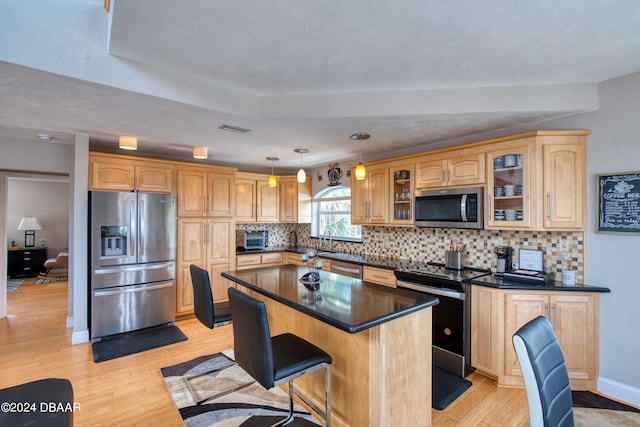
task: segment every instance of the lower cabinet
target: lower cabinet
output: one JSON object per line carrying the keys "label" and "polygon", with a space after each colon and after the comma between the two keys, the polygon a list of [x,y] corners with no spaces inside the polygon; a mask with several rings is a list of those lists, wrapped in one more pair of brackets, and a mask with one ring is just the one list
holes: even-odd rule
{"label": "lower cabinet", "polygon": [[283,252],[275,252],[273,253],[263,253],[240,255],[236,255],[236,269],[239,270],[261,267],[279,265],[283,263]]}
{"label": "lower cabinet", "polygon": [[207,269],[209,273],[214,301],[218,302],[228,300],[227,289],[235,286],[232,282],[222,277],[220,272],[234,270],[235,240],[235,225],[232,219],[180,218],[178,222],[178,236],[176,286],[176,293],[177,315],[185,317],[193,314],[193,291],[189,268],[191,264]]}
{"label": "lower cabinet", "polygon": [[367,266],[363,266],[363,280],[369,282],[385,286],[392,287],[396,287],[396,280],[394,270],[373,267]]}
{"label": "lower cabinet", "polygon": [[598,372],[598,326],[599,298],[597,293],[550,291],[516,291],[502,290],[472,285],[472,366],[481,371],[497,378],[498,384],[504,386],[522,386],[523,382],[520,368],[511,340],[514,333],[527,322],[540,315],[546,316],[553,327],[563,352],[568,371],[572,389],[579,390],[595,389]]}

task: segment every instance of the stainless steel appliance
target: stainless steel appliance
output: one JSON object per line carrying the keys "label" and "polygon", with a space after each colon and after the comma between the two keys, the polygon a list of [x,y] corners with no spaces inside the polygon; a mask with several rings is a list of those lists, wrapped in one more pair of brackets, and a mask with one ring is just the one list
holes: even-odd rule
{"label": "stainless steel appliance", "polygon": [[490,274],[490,270],[471,268],[467,267],[461,270],[446,269],[443,264],[429,262],[425,264],[409,263],[401,266],[395,272],[398,287],[403,287],[426,293],[438,298],[440,302],[432,308],[433,337],[433,365],[463,377],[472,372],[471,361],[470,310],[470,289],[469,281],[473,278]]}
{"label": "stainless steel appliance", "polygon": [[236,243],[237,247],[247,250],[257,249],[261,250],[266,248],[268,245],[268,230],[236,230]]}
{"label": "stainless steel appliance", "polygon": [[90,192],[90,299],[91,337],[94,341],[103,337],[172,322],[175,320],[175,286],[176,210],[174,195],[127,192]]}
{"label": "stainless steel appliance", "polygon": [[483,229],[483,189],[479,187],[470,187],[468,188],[460,188],[433,190],[416,190],[414,196],[414,226],[420,227]]}

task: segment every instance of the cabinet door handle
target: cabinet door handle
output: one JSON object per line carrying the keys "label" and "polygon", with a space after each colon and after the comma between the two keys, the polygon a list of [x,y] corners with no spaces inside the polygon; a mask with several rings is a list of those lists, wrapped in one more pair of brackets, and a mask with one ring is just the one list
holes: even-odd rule
{"label": "cabinet door handle", "polygon": [[545,315],[548,319],[550,318],[550,314],[549,305],[547,302],[545,305]]}
{"label": "cabinet door handle", "polygon": [[547,193],[548,203],[548,219],[551,220],[552,214],[552,193],[550,192]]}
{"label": "cabinet door handle", "polygon": [[556,303],[552,304],[553,312],[553,329],[555,333],[556,327],[556,320],[557,316],[556,307]]}
{"label": "cabinet door handle", "polygon": [[441,180],[443,183],[446,182],[445,179],[445,169],[443,169],[442,172],[442,176]]}
{"label": "cabinet door handle", "polygon": [[489,194],[487,194],[487,218],[494,219],[492,215],[491,214],[492,210],[491,209],[491,195]]}

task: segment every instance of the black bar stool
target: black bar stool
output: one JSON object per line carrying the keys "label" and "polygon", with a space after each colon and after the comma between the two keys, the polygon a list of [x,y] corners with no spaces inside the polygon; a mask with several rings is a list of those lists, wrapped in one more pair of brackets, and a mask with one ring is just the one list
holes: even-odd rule
{"label": "black bar stool", "polygon": [[[267,390],[288,381],[289,401],[289,412],[288,417],[273,425],[284,425],[293,420],[293,398],[294,394],[325,420],[325,425],[330,426],[330,373],[328,365],[332,363],[332,357],[320,348],[293,334],[287,333],[271,337],[268,322],[265,303],[229,287],[228,292],[233,320],[234,342],[234,350],[236,362],[250,375]],[[325,406],[324,411],[305,399],[294,389],[293,380],[305,374],[312,372],[321,368],[325,368]]]}

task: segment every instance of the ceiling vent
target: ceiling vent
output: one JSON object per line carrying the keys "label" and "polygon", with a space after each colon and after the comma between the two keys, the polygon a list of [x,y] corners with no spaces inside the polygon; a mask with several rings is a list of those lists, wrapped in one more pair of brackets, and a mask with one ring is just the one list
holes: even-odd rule
{"label": "ceiling vent", "polygon": [[235,126],[225,124],[221,124],[218,128],[224,130],[240,133],[246,133],[252,131],[249,129],[243,128]]}

